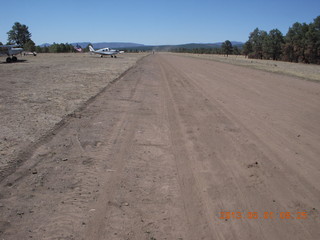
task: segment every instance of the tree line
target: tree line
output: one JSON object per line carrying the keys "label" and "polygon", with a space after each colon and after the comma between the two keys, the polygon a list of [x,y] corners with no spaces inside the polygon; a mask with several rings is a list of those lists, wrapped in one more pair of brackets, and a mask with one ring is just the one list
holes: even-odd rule
{"label": "tree line", "polygon": [[[182,53],[205,54],[224,54],[228,55],[230,54],[237,55],[241,55],[241,47],[236,46],[232,46],[232,43],[228,40],[222,43],[222,44],[220,48],[182,48],[184,47],[174,48],[170,49],[171,52]],[[225,46],[226,42],[229,49],[225,49]]]}
{"label": "tree line", "polygon": [[227,56],[231,54],[236,55],[242,54],[249,58],[278,60],[296,62],[320,64],[320,16],[319,16],[310,24],[296,22],[289,29],[286,35],[283,35],[280,30],[276,29],[267,32],[258,28],[254,29],[254,31],[250,33],[249,38],[242,47],[232,46],[231,42],[227,40],[223,43],[220,48],[210,49],[207,48],[193,49],[180,48],[172,49],[173,52],[182,52],[202,54],[223,54]]}
{"label": "tree line", "polygon": [[256,28],[249,36],[249,40],[243,45],[242,53],[250,58],[267,59],[288,61],[293,62],[311,63],[320,64],[320,16],[319,16],[310,24],[296,22],[289,29],[285,37],[278,29],[274,29],[268,32]]}
{"label": "tree line", "polygon": [[76,52],[73,45],[66,43],[54,43],[49,46],[37,46],[35,47],[35,51],[38,53],[63,53]]}

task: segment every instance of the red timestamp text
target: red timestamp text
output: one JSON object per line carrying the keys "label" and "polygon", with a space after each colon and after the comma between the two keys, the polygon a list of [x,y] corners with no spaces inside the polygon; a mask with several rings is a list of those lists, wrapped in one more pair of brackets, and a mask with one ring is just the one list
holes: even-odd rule
{"label": "red timestamp text", "polygon": [[242,212],[238,211],[230,212],[232,211],[228,211],[224,212],[220,212],[219,220],[220,219],[224,220],[233,219],[285,219],[283,220],[290,219],[306,219],[309,217],[308,216],[307,212],[256,212],[255,211],[249,212]]}

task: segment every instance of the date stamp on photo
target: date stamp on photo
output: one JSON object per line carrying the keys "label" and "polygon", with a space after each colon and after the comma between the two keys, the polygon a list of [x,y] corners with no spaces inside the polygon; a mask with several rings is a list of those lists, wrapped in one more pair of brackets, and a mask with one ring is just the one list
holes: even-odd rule
{"label": "date stamp on photo", "polygon": [[307,212],[256,212],[241,212],[237,211],[233,212],[229,212],[225,211],[227,212],[220,212],[219,219],[227,221],[227,220],[236,219],[284,219],[282,220],[297,219],[301,220],[309,218]]}

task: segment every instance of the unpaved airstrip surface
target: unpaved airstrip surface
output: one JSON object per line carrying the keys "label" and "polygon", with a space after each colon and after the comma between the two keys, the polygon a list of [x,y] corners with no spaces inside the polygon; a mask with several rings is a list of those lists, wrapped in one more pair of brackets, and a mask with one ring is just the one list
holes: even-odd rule
{"label": "unpaved airstrip surface", "polygon": [[[21,155],[21,162],[9,170],[10,174],[4,174],[0,184],[0,239],[10,240],[23,239],[104,239],[117,240],[124,239],[145,240],[256,239],[279,239],[283,240],[318,239],[320,232],[319,212],[320,208],[320,83],[278,74],[208,60],[165,54],[154,54],[140,59],[136,65],[119,78],[109,84],[98,95],[87,102],[44,136]],[[88,80],[103,77],[92,72],[86,75]]]}

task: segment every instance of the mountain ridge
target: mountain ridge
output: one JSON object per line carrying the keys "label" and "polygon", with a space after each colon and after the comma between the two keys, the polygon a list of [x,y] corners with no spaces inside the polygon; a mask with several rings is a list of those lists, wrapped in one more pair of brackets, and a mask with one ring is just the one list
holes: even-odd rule
{"label": "mountain ridge", "polygon": [[[90,44],[95,48],[99,49],[109,47],[107,48],[128,49],[137,48],[139,49],[144,48],[148,49],[159,48],[185,48],[189,49],[196,48],[220,48],[223,42],[207,43],[190,43],[182,44],[154,45],[148,45],[136,43],[126,42],[98,42],[94,43],[88,42],[73,42],[75,43],[70,43],[71,45],[76,46],[81,46],[79,47],[83,48],[87,47]],[[232,45],[235,46],[241,46],[245,43],[237,41],[236,41],[231,41]],[[47,47],[51,45],[52,44],[46,43],[40,45],[40,47]]]}

